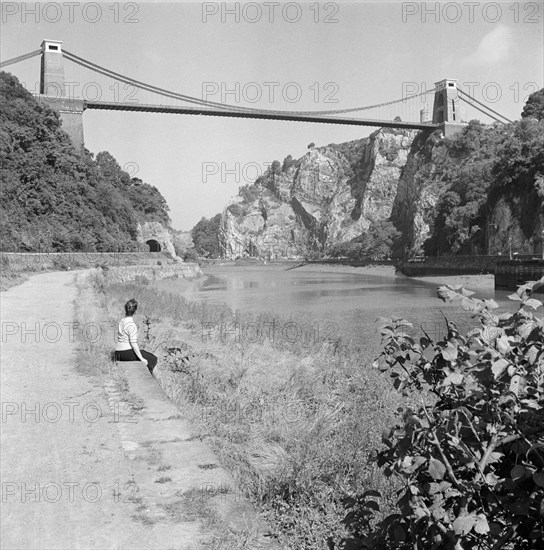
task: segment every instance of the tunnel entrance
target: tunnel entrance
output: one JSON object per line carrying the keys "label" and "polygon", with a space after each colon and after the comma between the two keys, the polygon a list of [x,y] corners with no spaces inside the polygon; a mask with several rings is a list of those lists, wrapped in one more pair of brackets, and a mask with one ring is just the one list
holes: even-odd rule
{"label": "tunnel entrance", "polygon": [[161,251],[161,247],[160,243],[156,240],[152,239],[149,240],[145,242],[149,247],[149,252],[159,252]]}

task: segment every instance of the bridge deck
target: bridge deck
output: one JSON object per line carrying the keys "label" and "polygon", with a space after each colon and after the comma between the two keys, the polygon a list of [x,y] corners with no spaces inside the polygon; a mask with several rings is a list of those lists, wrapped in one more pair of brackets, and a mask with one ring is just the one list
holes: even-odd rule
{"label": "bridge deck", "polygon": [[424,130],[433,130],[439,127],[439,124],[423,123],[370,119],[363,119],[333,116],[316,116],[292,114],[284,114],[264,112],[249,112],[229,111],[221,109],[215,109],[179,106],[155,105],[132,103],[124,103],[101,101],[85,101],[85,109],[112,110],[160,113],[231,117],[290,121],[331,124],[384,127]]}

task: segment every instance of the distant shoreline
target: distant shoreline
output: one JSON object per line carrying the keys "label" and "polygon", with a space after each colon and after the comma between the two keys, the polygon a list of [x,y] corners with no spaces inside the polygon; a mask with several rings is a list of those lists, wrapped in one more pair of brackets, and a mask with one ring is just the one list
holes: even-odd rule
{"label": "distant shoreline", "polygon": [[434,283],[438,286],[443,285],[449,285],[456,286],[460,285],[469,290],[494,290],[494,277],[492,274],[478,275],[448,275],[417,277],[408,277],[397,271],[393,265],[379,265],[357,266],[330,264],[307,264],[297,268],[298,270],[307,271],[332,272],[340,273],[365,274],[388,277],[398,277]]}

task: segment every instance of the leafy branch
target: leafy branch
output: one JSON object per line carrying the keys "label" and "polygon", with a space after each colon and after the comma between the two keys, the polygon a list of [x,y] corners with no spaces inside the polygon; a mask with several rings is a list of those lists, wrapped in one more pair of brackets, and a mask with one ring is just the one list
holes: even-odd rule
{"label": "leafy branch", "polygon": [[534,314],[543,304],[531,295],[544,283],[543,279],[521,286],[511,298],[519,303],[518,311],[511,313],[494,314],[498,306],[494,301],[474,298],[472,293],[461,288],[441,287],[437,293],[442,300],[457,303],[480,321],[480,326],[464,336],[444,315],[448,330],[444,339],[434,343],[426,332],[417,344],[403,329],[413,326],[403,319],[381,319],[384,350],[373,366],[390,374],[397,389],[409,397],[415,391],[421,394],[423,401],[417,410],[404,409],[397,425],[383,439],[386,448],[378,453],[377,459],[387,475],[400,475],[404,482],[398,503],[400,514],[392,514],[371,528],[371,523],[345,549],[435,549],[468,550],[485,548],[495,550],[532,549],[543,536],[544,476],[542,455],[538,450],[544,448],[544,322]]}

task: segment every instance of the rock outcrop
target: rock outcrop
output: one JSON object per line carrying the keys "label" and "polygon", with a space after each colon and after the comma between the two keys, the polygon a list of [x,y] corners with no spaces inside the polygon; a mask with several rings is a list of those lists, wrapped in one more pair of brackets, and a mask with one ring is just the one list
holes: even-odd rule
{"label": "rock outcrop", "polygon": [[267,258],[301,257],[316,252],[323,252],[338,243],[361,235],[373,222],[389,219],[397,196],[397,189],[402,170],[407,162],[411,146],[417,132],[404,130],[380,129],[367,138],[338,145],[334,144],[312,149],[296,162],[286,158],[282,166],[273,166],[249,188],[242,189],[223,211],[219,238],[225,258],[256,256]]}

